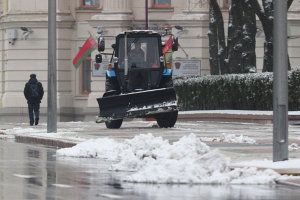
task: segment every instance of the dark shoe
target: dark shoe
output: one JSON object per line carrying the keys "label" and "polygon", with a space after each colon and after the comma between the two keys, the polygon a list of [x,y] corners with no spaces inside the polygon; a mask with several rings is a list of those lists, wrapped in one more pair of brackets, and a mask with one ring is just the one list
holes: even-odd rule
{"label": "dark shoe", "polygon": [[30,126],[33,126],[33,124],[30,124]]}
{"label": "dark shoe", "polygon": [[35,118],[35,125],[38,125],[39,119],[40,118]]}

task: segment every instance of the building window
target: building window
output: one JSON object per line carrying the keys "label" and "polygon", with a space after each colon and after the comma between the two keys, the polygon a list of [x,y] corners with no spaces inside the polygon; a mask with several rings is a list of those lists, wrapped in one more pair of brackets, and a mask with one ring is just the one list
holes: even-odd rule
{"label": "building window", "polygon": [[226,6],[230,6],[231,5],[231,1],[233,0],[225,0],[225,4]]}
{"label": "building window", "polygon": [[81,82],[81,93],[84,94],[90,94],[91,92],[91,61],[92,63],[91,55],[90,55],[83,61],[82,65]]}
{"label": "building window", "polygon": [[82,7],[91,8],[98,8],[100,5],[100,0],[81,0],[82,3],[81,4]]}
{"label": "building window", "polygon": [[153,0],[153,7],[171,7],[171,0]]}

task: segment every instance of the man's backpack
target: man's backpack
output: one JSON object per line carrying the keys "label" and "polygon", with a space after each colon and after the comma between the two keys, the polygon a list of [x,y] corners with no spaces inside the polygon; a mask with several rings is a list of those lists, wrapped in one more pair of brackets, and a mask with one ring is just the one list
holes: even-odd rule
{"label": "man's backpack", "polygon": [[36,84],[31,84],[31,97],[34,98],[38,98],[39,96],[38,85]]}

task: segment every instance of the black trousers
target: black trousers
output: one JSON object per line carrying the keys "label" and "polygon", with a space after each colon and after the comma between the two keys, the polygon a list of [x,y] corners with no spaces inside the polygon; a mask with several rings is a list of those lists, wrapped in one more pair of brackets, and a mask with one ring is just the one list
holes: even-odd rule
{"label": "black trousers", "polygon": [[[32,104],[28,104],[28,109],[30,121],[30,125],[33,125],[34,123],[34,116],[35,114],[35,118],[39,118],[40,108],[40,103],[34,103]],[[34,115],[33,113],[34,111]]]}

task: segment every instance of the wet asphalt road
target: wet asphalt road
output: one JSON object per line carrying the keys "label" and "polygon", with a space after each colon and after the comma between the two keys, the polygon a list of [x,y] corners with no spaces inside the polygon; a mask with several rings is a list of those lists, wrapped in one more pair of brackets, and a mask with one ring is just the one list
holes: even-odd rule
{"label": "wet asphalt road", "polygon": [[245,199],[300,199],[300,189],[293,187],[289,187],[281,185],[265,186],[249,185],[251,186],[239,185],[166,185],[144,184],[132,184],[119,182],[120,178],[128,173],[120,172],[110,172],[108,169],[111,163],[95,159],[79,158],[57,158],[54,156],[56,151],[55,149],[36,146],[8,141],[0,140],[0,199],[3,200],[36,200],[45,199],[49,200],[74,199],[114,199],[147,200],[165,200],[169,199],[173,200],[194,199],[240,200]]}

